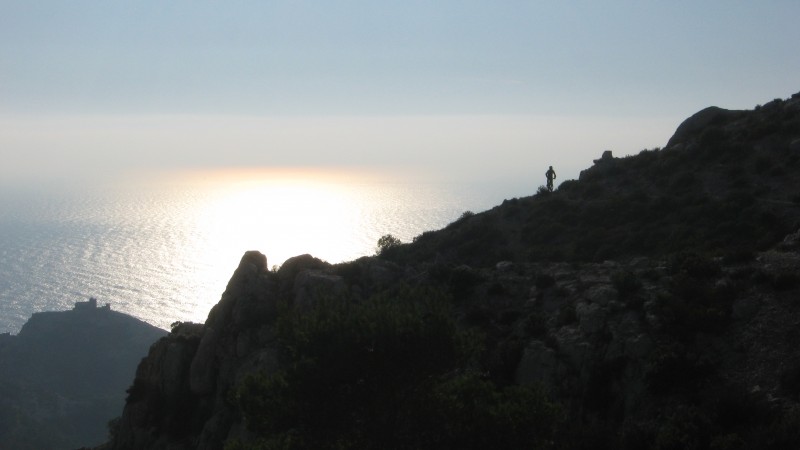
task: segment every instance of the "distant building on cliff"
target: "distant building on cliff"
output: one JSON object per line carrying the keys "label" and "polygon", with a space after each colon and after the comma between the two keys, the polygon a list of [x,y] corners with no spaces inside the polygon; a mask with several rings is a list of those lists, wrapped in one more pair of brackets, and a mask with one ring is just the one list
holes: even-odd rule
{"label": "distant building on cliff", "polygon": [[[97,310],[97,299],[91,296],[88,301],[82,302],[76,302],[74,306],[73,310],[78,311],[82,311]],[[111,304],[107,303],[99,309],[106,310],[110,310],[110,305]]]}

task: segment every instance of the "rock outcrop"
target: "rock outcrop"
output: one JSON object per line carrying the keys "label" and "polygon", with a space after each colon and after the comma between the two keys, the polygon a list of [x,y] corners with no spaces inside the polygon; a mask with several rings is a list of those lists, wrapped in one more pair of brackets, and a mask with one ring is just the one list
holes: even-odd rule
{"label": "rock outcrop", "polygon": [[234,273],[220,301],[211,311],[205,324],[184,323],[176,325],[171,334],[154,345],[147,359],[139,366],[112,447],[116,449],[166,448],[219,449],[226,439],[246,434],[241,418],[227,397],[246,374],[266,370],[277,365],[276,349],[272,345],[274,338],[273,326],[283,287],[287,286],[295,302],[301,304],[308,302],[323,289],[336,289],[336,278],[321,271],[326,264],[307,255],[288,260],[277,275],[268,271],[266,257],[258,251],[246,252]]}
{"label": "rock outcrop", "polygon": [[692,136],[706,129],[711,125],[720,124],[742,116],[744,111],[729,110],[721,108],[715,106],[711,106],[696,113],[680,124],[673,135],[667,143],[667,147],[686,142]]}

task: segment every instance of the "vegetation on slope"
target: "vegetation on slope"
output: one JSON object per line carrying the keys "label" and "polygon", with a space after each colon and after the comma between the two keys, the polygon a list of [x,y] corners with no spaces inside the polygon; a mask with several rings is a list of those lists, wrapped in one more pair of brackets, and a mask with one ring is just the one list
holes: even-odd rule
{"label": "vegetation on slope", "polygon": [[361,302],[353,298],[330,298],[316,303],[309,312],[284,311],[279,319],[278,331],[285,364],[285,370],[269,375],[261,374],[249,376],[239,388],[236,397],[250,430],[263,438],[256,444],[231,443],[228,448],[299,449],[333,448],[344,449],[438,449],[442,448],[483,449],[549,448],[559,412],[537,388],[518,386],[501,387],[481,377],[469,361],[477,356],[480,342],[477,336],[461,329],[453,318],[451,304],[441,293],[425,289],[402,289],[391,295],[380,295]]}
{"label": "vegetation on slope", "polygon": [[387,259],[407,263],[440,258],[486,267],[504,259],[519,262],[548,261],[591,261],[670,254],[688,250],[716,255],[744,254],[768,248],[796,229],[800,220],[800,153],[797,147],[800,136],[800,95],[788,101],[776,100],[753,111],[721,112],[711,118],[707,126],[686,131],[677,143],[675,137],[665,149],[643,150],[640,154],[623,158],[602,159],[581,174],[580,179],[564,181],[554,193],[542,191],[531,197],[509,200],[487,212],[463,217],[443,230],[423,233],[410,244],[394,247],[381,254]]}

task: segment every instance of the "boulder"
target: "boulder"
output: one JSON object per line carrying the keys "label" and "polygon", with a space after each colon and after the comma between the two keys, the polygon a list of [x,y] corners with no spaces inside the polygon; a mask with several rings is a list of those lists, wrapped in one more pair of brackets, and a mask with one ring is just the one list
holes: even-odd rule
{"label": "boulder", "polygon": [[594,164],[608,163],[613,162],[613,154],[611,150],[604,150],[602,154],[600,159],[593,160]]}
{"label": "boulder", "polygon": [[207,325],[222,330],[233,318],[236,325],[259,318],[266,313],[265,306],[255,306],[264,291],[269,288],[269,283],[266,256],[257,251],[249,251],[244,254],[226,287],[221,299],[211,310],[206,321]]}
{"label": "boulder", "polygon": [[308,254],[304,254],[287,259],[281,266],[277,273],[282,285],[286,284],[291,285],[293,284],[296,276],[302,271],[312,269],[321,270],[330,267],[330,264],[323,261]]}
{"label": "boulder", "polygon": [[495,266],[495,267],[498,272],[508,272],[512,270],[514,266],[512,262],[510,261],[499,261]]}
{"label": "boulder", "polygon": [[737,117],[741,115],[743,111],[729,110],[713,106],[701,110],[682,122],[668,142],[666,147],[671,147],[677,144],[686,142],[691,137],[711,125],[721,123]]}
{"label": "boulder", "polygon": [[800,245],[800,230],[797,231],[786,236],[785,237],[780,246],[782,248],[789,249],[798,248]]}

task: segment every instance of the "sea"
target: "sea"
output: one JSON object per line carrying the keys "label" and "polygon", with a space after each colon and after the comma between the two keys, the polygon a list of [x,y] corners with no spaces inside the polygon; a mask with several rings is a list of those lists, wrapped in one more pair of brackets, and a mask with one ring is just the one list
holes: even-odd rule
{"label": "sea", "polygon": [[424,231],[440,229],[459,218],[465,211],[481,212],[501,203],[504,199],[533,194],[518,187],[460,182],[437,182],[413,180],[390,180],[349,174],[294,171],[270,172],[205,171],[86,185],[60,189],[3,187],[0,193],[0,333],[16,334],[34,312],[69,310],[78,302],[94,296],[100,305],[110,304],[111,308],[167,330],[174,321],[204,322],[211,308],[219,301],[228,281],[245,251],[256,250],[266,254],[270,268],[277,268],[288,258],[306,253],[334,264],[375,254],[377,239],[388,233],[407,243]]}

